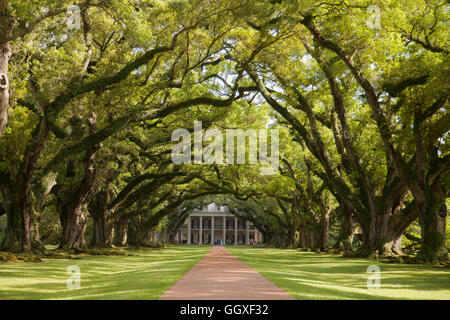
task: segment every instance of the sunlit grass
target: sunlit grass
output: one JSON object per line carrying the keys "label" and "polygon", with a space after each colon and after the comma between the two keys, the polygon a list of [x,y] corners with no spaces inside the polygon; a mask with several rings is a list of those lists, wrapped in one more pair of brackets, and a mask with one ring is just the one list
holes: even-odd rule
{"label": "sunlit grass", "polygon": [[[292,249],[254,248],[228,246],[229,251],[241,260],[286,291],[297,299],[450,299],[450,269],[436,268],[432,266],[382,263],[374,260],[362,259],[349,259],[333,255],[319,255],[315,253],[297,251]],[[381,284],[379,289],[367,289],[367,280],[369,275],[366,268],[371,265],[377,265],[381,271]]]}
{"label": "sunlit grass", "polygon": [[[81,256],[81,259],[50,259],[40,263],[26,263],[0,264],[0,299],[156,299],[172,286],[184,274],[197,263],[210,248],[210,246],[179,246],[162,249],[135,251],[128,251],[134,256]],[[296,298],[301,299],[450,299],[450,269],[436,268],[430,266],[380,263],[374,260],[360,259],[346,259],[339,256],[317,254],[287,249],[265,249],[227,246],[227,248],[237,257]],[[68,277],[67,266],[78,265],[81,271],[81,288],[76,290],[67,290],[66,281]],[[366,272],[369,265],[378,265],[381,270],[381,289],[367,289],[367,280],[369,276]]]}
{"label": "sunlit grass", "polygon": [[[41,263],[26,263],[0,264],[0,299],[156,299],[172,286],[178,279],[197,263],[210,248],[209,246],[180,246],[168,248],[127,252],[132,256],[83,256],[79,259],[48,259]],[[67,266],[78,265],[81,272],[81,288],[73,290],[67,289],[66,281],[70,275],[67,272]]]}

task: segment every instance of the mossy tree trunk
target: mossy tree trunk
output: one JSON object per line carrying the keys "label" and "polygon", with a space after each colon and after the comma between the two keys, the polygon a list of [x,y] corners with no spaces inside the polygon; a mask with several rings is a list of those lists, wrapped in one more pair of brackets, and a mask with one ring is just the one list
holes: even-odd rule
{"label": "mossy tree trunk", "polygon": [[320,249],[324,249],[328,247],[329,245],[329,225],[331,209],[332,209],[330,205],[326,209],[320,202],[319,206],[321,214],[320,236]]}
{"label": "mossy tree trunk", "polygon": [[335,249],[340,249],[344,251],[344,252],[348,252],[352,251],[352,246],[354,234],[354,231],[352,217],[352,212],[341,207],[341,223],[338,238],[334,246]]}
{"label": "mossy tree trunk", "polygon": [[427,190],[426,200],[422,203],[417,205],[421,216],[421,222],[422,244],[419,254],[419,259],[430,262],[431,261],[445,261],[449,259],[448,250],[446,244],[446,228],[447,210],[445,200],[442,196],[442,190]]}
{"label": "mossy tree trunk", "polygon": [[438,100],[426,110],[422,111],[417,111],[414,115],[414,126],[413,130],[416,141],[416,165],[414,174],[403,167],[403,171],[412,173],[404,176],[410,180],[408,182],[415,199],[419,213],[421,225],[422,241],[421,249],[418,256],[421,260],[429,262],[434,261],[446,261],[449,259],[448,250],[446,244],[446,220],[447,216],[446,199],[448,195],[448,190],[446,182],[450,168],[450,155],[440,158],[438,149],[433,145],[427,145],[424,140],[426,134],[425,129],[427,125],[426,119],[432,115],[434,110],[438,109],[446,103],[447,97]]}
{"label": "mossy tree trunk", "polygon": [[[60,244],[60,248],[69,249],[86,247],[84,236],[85,228],[86,230],[87,215],[85,211],[85,203],[94,183],[95,177],[95,170],[94,165],[96,154],[102,145],[94,145],[87,150],[84,160],[84,175],[81,181],[75,183],[64,187],[66,188],[56,187],[55,189],[57,197],[57,206],[59,210],[61,223],[63,231]],[[95,113],[88,119],[89,132],[92,136],[96,131],[96,115]]]}
{"label": "mossy tree trunk", "polygon": [[81,206],[76,203],[68,203],[70,204],[59,205],[58,207],[60,215],[60,222],[62,226],[62,232],[60,244],[60,249],[66,249],[85,248],[86,246],[84,235],[86,228],[87,217],[86,213]]}
{"label": "mossy tree trunk", "polygon": [[21,252],[42,251],[44,248],[39,238],[36,216],[33,208],[32,193],[29,184],[22,183],[14,184],[10,181],[0,184],[0,189],[3,199],[3,206],[6,212],[7,218],[6,233],[5,238],[2,244],[3,249],[10,252]]}
{"label": "mossy tree trunk", "polygon": [[3,206],[6,211],[7,217],[6,234],[4,240],[2,244],[2,249],[11,252],[19,252],[23,251],[23,223],[18,197],[17,200],[11,189],[4,185],[1,186],[3,200]]}
{"label": "mossy tree trunk", "polygon": [[10,5],[9,1],[0,0],[0,21],[1,25],[0,32],[0,140],[6,127],[8,120],[9,92],[9,82],[8,71],[9,61],[12,55],[12,52],[10,44],[10,40],[17,22],[13,16],[13,11]]}
{"label": "mossy tree trunk", "polygon": [[145,244],[143,238],[143,234],[141,229],[141,225],[139,217],[136,217],[129,220],[127,232],[127,244],[132,246],[139,247],[143,246]]}
{"label": "mossy tree trunk", "polygon": [[4,43],[0,43],[0,139],[5,129],[8,121],[9,92],[9,87],[8,68],[9,60],[11,56],[11,51],[10,46],[8,42]]}
{"label": "mossy tree trunk", "polygon": [[299,247],[302,248],[307,248],[307,242],[305,228],[302,224],[299,229]]}
{"label": "mossy tree trunk", "polygon": [[372,241],[367,241],[367,236],[368,228],[365,228],[364,222],[360,224],[362,231],[362,246],[357,250],[353,252],[347,252],[347,256],[358,257],[372,257],[378,254],[378,256],[395,256],[402,255],[401,240],[402,235],[411,223],[418,218],[418,213],[415,209],[415,202],[409,203],[407,207],[401,209],[403,201],[400,201],[394,209],[390,209],[382,214],[377,214],[375,231],[373,234]]}
{"label": "mossy tree trunk", "polygon": [[113,244],[116,246],[126,246],[127,244],[128,225],[128,221],[126,218],[120,217],[114,224],[114,233]]}
{"label": "mossy tree trunk", "polygon": [[110,216],[108,206],[109,193],[105,189],[96,195],[92,200],[88,206],[90,214],[93,220],[94,232],[92,241],[91,245],[97,247],[111,247],[112,243],[112,227],[110,221]]}

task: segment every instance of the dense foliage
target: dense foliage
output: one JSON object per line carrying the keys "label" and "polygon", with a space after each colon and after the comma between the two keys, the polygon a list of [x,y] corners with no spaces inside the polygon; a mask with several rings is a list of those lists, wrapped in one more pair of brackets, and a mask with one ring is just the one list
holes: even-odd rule
{"label": "dense foliage", "polygon": [[[446,227],[450,177],[448,16],[449,6],[445,0],[322,1],[172,0],[76,0],[78,10],[67,12],[73,1],[36,1],[0,0],[0,238],[2,249],[12,252],[43,250],[46,243],[58,244],[62,249],[150,244],[150,233],[158,229],[168,235],[180,225],[190,210],[210,201],[229,205],[235,215],[251,220],[262,233],[267,243],[324,250],[332,246],[353,256],[402,255],[406,247],[423,261],[448,260]],[[194,121],[202,121],[203,130],[252,129],[279,130],[280,167],[274,175],[261,175],[261,164],[176,164],[171,160],[172,133],[182,127],[194,134]]]}

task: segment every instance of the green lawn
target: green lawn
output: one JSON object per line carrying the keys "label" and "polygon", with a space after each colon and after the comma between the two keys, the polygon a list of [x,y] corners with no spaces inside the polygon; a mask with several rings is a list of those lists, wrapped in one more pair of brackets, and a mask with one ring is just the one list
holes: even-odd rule
{"label": "green lawn", "polygon": [[[322,255],[289,249],[266,249],[238,247],[227,247],[231,253],[293,296],[297,299],[450,299],[450,269],[438,268],[429,266],[402,264],[388,264],[366,259],[349,259],[331,255]],[[367,289],[367,280],[369,275],[366,268],[371,265],[377,265],[381,272],[380,289]]]}
{"label": "green lawn", "polygon": [[[26,263],[0,264],[0,299],[156,299],[169,288],[198,261],[209,250],[211,246],[180,246],[161,249],[134,251],[128,251],[132,256],[83,256],[79,259],[51,259],[41,263]],[[436,268],[431,266],[388,264],[379,263],[373,260],[359,259],[346,259],[338,256],[322,255],[288,249],[265,249],[227,246],[227,248],[237,257],[298,299],[450,299],[450,269]],[[68,290],[65,282],[68,278],[67,267],[76,264],[81,270],[81,288],[77,290]],[[366,271],[369,265],[378,265],[381,270],[381,289],[367,289],[366,281],[369,275]]]}
{"label": "green lawn", "polygon": [[[134,251],[128,251],[135,256],[83,256],[79,259],[53,259],[38,263],[26,263],[0,264],[0,299],[156,299],[172,286],[178,279],[197,263],[210,248],[209,246],[180,246],[161,249]],[[67,289],[66,280],[68,279],[67,266],[78,265],[81,272],[81,288],[74,290]]]}

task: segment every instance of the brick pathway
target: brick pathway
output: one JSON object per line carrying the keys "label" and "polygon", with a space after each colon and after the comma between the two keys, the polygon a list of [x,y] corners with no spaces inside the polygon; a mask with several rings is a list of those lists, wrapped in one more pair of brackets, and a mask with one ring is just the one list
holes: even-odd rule
{"label": "brick pathway", "polygon": [[291,300],[294,298],[244,263],[240,261],[227,250],[222,247],[213,247],[200,261],[166,292],[158,299],[163,300]]}

